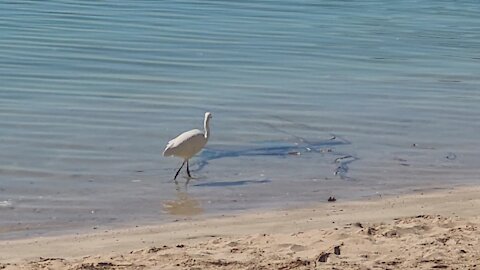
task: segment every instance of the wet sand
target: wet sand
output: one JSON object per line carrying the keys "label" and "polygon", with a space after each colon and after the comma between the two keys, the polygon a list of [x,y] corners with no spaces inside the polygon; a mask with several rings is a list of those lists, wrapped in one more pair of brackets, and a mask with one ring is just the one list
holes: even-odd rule
{"label": "wet sand", "polygon": [[236,216],[195,219],[153,226],[132,228],[86,234],[36,238],[0,242],[0,269],[210,269],[433,269],[480,269],[480,186],[420,192],[408,195],[372,198],[359,201],[323,203],[311,208],[241,214]]}

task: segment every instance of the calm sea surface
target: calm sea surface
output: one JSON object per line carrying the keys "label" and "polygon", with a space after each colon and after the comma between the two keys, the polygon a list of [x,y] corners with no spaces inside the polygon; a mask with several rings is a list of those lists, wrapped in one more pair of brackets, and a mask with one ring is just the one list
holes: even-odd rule
{"label": "calm sea surface", "polygon": [[[380,194],[407,192],[417,189],[480,183],[480,4],[476,1],[288,1],[284,0],[270,1],[0,1],[0,239],[82,229],[89,230],[134,224],[151,224],[203,214],[227,214],[254,209],[291,207],[323,202],[330,196],[345,200]],[[202,128],[204,111],[212,111],[212,136],[206,150],[191,161],[194,178],[187,184],[183,171],[177,185],[171,179],[182,161],[161,155],[167,141],[185,130]]]}

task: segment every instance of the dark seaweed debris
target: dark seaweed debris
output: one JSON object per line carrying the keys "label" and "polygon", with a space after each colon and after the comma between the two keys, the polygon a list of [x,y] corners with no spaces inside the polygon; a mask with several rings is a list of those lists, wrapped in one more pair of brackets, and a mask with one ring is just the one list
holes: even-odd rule
{"label": "dark seaweed debris", "polygon": [[[205,148],[201,154],[200,159],[196,162],[197,168],[193,171],[199,171],[212,160],[224,158],[239,157],[265,156],[280,157],[284,158],[301,156],[308,154],[320,154],[326,156],[331,156],[335,158],[333,163],[335,166],[334,171],[334,175],[339,177],[344,180],[353,180],[347,174],[349,170],[349,164],[359,159],[349,154],[337,152],[334,147],[349,145],[352,143],[339,135],[332,134],[330,138],[321,140],[312,140],[299,136],[268,122],[264,122],[263,125],[277,132],[288,136],[290,138],[282,141],[256,142],[260,147],[221,149]],[[315,128],[303,123],[292,121],[288,119],[275,116],[271,116],[284,124],[297,128],[315,131]]]}
{"label": "dark seaweed debris", "polygon": [[334,175],[337,175],[341,177],[339,178],[346,179],[351,179],[351,178],[347,176],[349,169],[348,165],[353,162],[357,160],[358,160],[358,158],[350,155],[346,155],[335,159],[334,163],[338,165],[337,166],[334,172]]}
{"label": "dark seaweed debris", "polygon": [[[340,146],[352,144],[349,141],[337,136],[333,136],[328,139],[315,141],[303,139],[301,142],[276,141],[270,142],[261,142],[268,145],[250,148],[215,149],[207,147],[201,154],[199,159],[196,163],[197,167],[192,171],[199,171],[212,160],[227,158],[243,157],[262,156],[283,157],[283,158],[308,154],[314,154],[331,155],[335,158],[333,163],[335,164],[334,175],[338,176],[342,179],[352,179],[346,175],[349,170],[348,165],[359,158],[334,151],[334,146]],[[294,155],[291,153],[297,153]]]}

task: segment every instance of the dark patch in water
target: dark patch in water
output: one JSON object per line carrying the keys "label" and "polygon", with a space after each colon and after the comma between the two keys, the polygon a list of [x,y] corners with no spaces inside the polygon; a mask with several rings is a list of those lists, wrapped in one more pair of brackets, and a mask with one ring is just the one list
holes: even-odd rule
{"label": "dark patch in water", "polygon": [[442,79],[437,80],[440,82],[451,83],[459,83],[463,81],[459,80],[454,80]]}
{"label": "dark patch in water", "polygon": [[339,157],[334,160],[336,167],[333,174],[343,179],[353,180],[346,175],[349,169],[347,165],[359,158],[350,155],[344,154],[335,151],[332,147],[352,144],[347,140],[338,136],[333,136],[329,139],[314,141],[309,140],[293,135],[297,142],[280,141],[260,142],[262,144],[266,144],[267,146],[250,148],[222,149],[205,148],[199,157],[200,158],[196,163],[197,167],[194,171],[199,171],[208,164],[209,161],[223,158],[257,156],[268,156],[281,157],[285,158],[290,156],[291,158],[293,152],[297,156],[309,153],[316,153],[324,155],[331,155],[334,157]]}
{"label": "dark patch in water", "polygon": [[269,183],[272,181],[270,180],[242,180],[238,181],[234,181],[216,182],[210,182],[206,183],[196,184],[193,186],[202,187],[218,187],[237,186],[241,186],[249,184],[256,184]]}
{"label": "dark patch in water", "polygon": [[201,170],[211,160],[230,157],[261,156],[269,156],[286,158],[297,157],[306,154],[312,154],[316,153],[324,155],[330,155],[335,158],[333,163],[337,166],[334,170],[334,174],[342,179],[354,180],[346,175],[349,170],[348,165],[359,158],[352,155],[336,152],[334,147],[348,145],[352,143],[341,136],[333,135],[329,139],[317,140],[312,140],[301,137],[286,130],[280,127],[288,125],[294,128],[311,130],[312,132],[316,130],[319,131],[318,128],[275,115],[270,116],[283,123],[281,126],[275,125],[270,122],[263,122],[262,124],[271,129],[279,133],[286,135],[291,138],[290,140],[278,141],[256,142],[262,146],[250,148],[220,149],[205,148],[201,154],[200,159],[196,164],[198,166],[195,171]]}
{"label": "dark patch in water", "polygon": [[348,165],[353,162],[357,160],[358,160],[358,158],[350,155],[348,155],[340,157],[334,160],[335,164],[338,164],[334,172],[334,175],[337,175],[341,177],[343,179],[352,180],[354,180],[346,175],[348,173],[349,169]]}
{"label": "dark patch in water", "polygon": [[262,142],[265,144],[269,144],[270,146],[242,149],[229,150],[206,148],[200,155],[201,159],[206,161],[223,158],[230,157],[253,156],[277,156],[284,157],[290,155],[293,153],[303,153],[307,152],[326,153],[323,148],[341,145],[346,145],[351,143],[346,140],[334,137],[331,139],[314,142],[304,140],[300,143],[291,143],[284,141]]}
{"label": "dark patch in water", "polygon": [[457,156],[455,153],[449,152],[445,158],[449,160],[454,160],[458,157]]}

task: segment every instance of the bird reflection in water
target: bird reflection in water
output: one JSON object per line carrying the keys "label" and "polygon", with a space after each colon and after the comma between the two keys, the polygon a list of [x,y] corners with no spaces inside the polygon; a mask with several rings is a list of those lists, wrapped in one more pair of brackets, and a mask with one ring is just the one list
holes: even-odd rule
{"label": "bird reflection in water", "polygon": [[176,199],[172,200],[168,200],[163,203],[163,207],[164,211],[171,215],[182,216],[192,216],[202,214],[204,211],[199,201],[193,197],[187,192],[188,180],[184,185],[175,182],[176,186]]}

